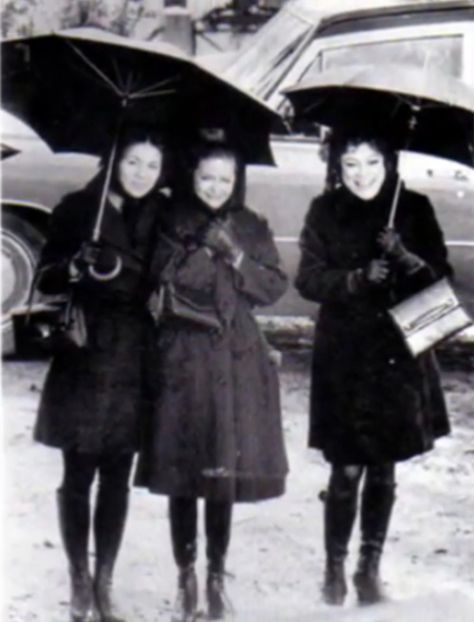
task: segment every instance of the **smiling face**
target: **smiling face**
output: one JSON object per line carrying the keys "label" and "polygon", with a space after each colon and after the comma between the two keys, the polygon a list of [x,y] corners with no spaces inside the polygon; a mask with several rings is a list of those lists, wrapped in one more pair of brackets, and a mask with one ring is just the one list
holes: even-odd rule
{"label": "smiling face", "polygon": [[345,152],[341,155],[341,178],[344,185],[355,195],[364,201],[368,201],[376,197],[380,190],[386,177],[386,170],[385,161],[382,153],[368,143],[364,142],[357,145],[349,145]]}
{"label": "smiling face", "polygon": [[210,155],[200,160],[194,172],[193,181],[194,191],[197,197],[211,209],[217,210],[224,205],[231,196],[234,190],[236,182],[236,170],[237,168],[235,159],[230,156],[222,155]]}
{"label": "smiling face", "polygon": [[156,146],[149,142],[142,142],[133,144],[126,148],[118,165],[117,174],[119,183],[124,193],[130,197],[136,199],[142,198],[152,190],[157,182],[161,174],[163,157],[160,149]]}

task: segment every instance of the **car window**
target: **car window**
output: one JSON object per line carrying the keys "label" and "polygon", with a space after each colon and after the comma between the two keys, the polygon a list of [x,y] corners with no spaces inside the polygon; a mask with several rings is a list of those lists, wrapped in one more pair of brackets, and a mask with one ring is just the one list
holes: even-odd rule
{"label": "car window", "polygon": [[226,70],[226,78],[232,82],[236,82],[256,95],[262,98],[266,97],[280,80],[294,60],[296,51],[311,35],[315,27],[313,22],[292,11],[283,10],[264,26],[252,45],[242,51],[236,59]]}
{"label": "car window", "polygon": [[358,64],[372,64],[376,58],[378,63],[393,63],[414,66],[421,68],[429,66],[435,67],[439,71],[460,78],[462,74],[462,35],[449,35],[447,36],[429,36],[417,38],[403,38],[392,41],[381,41],[343,46],[323,50],[317,59],[310,66],[304,77],[311,77],[311,74],[318,73],[322,70],[327,70],[343,66]]}

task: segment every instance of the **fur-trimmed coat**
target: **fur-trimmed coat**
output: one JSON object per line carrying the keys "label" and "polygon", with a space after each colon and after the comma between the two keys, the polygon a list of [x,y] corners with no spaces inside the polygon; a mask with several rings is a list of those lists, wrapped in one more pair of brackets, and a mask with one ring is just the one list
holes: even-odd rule
{"label": "fur-trimmed coat", "polygon": [[389,286],[365,285],[355,289],[350,287],[349,272],[366,267],[370,260],[382,255],[375,238],[387,223],[394,185],[386,183],[381,192],[373,201],[361,201],[343,187],[314,199],[310,207],[301,236],[302,255],[296,279],[296,287],[304,298],[321,303],[314,343],[310,413],[309,446],[322,449],[327,460],[336,464],[373,464],[403,460],[431,449],[436,438],[450,431],[434,353],[428,352],[415,359],[409,353],[387,313],[388,308],[438,278],[451,274],[442,233],[427,197],[402,188],[395,226],[408,250],[416,254],[426,262],[426,266],[410,276],[394,266]]}
{"label": "fur-trimmed coat", "polygon": [[252,501],[281,495],[284,489],[287,466],[283,437],[277,369],[269,356],[268,347],[251,312],[255,306],[273,304],[284,292],[288,284],[267,222],[246,207],[235,208],[228,212],[226,221],[245,256],[238,268],[231,267],[218,256],[211,256],[195,236],[213,217],[203,208],[193,203],[174,207],[167,237],[159,242],[155,267],[157,282],[171,268],[172,282],[190,297],[213,306],[223,325],[222,332],[184,320],[164,316],[158,334],[155,385],[157,391],[151,420],[138,466],[136,484],[148,487],[153,492],[174,496],[199,497],[237,501]]}
{"label": "fur-trimmed coat", "polygon": [[[147,272],[156,240],[159,215],[166,208],[166,197],[157,194],[134,205],[138,211],[133,234],[119,211],[106,204],[101,240],[122,258],[123,268],[118,277],[106,282],[99,282],[86,275],[74,287],[74,295],[84,310],[88,334],[88,346],[84,349],[57,353],[53,359],[45,382],[34,432],[35,439],[47,445],[91,453],[135,451],[139,445],[147,392],[147,373],[153,333],[153,322],[146,305],[150,290]],[[41,278],[38,286],[45,294],[57,294],[68,291],[69,285],[68,263],[84,241],[90,240],[100,194],[100,180],[96,179],[87,188],[67,196],[52,213],[50,233],[40,259]]]}

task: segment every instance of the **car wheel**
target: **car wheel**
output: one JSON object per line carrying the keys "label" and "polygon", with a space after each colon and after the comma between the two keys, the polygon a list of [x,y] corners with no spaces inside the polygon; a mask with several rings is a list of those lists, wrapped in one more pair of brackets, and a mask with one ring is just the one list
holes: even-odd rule
{"label": "car wheel", "polygon": [[11,317],[12,310],[26,303],[41,248],[44,242],[44,238],[40,231],[20,217],[8,212],[4,212],[2,218],[2,354],[8,354],[13,353],[14,349],[13,331]]}

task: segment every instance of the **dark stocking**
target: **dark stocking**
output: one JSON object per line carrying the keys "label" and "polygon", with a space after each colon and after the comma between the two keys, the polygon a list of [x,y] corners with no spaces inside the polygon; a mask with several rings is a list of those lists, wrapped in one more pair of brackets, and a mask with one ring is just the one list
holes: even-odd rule
{"label": "dark stocking", "polygon": [[325,501],[324,524],[326,559],[326,566],[324,583],[322,592],[325,602],[332,605],[342,605],[347,591],[344,568],[344,562],[347,555],[348,544],[351,534],[357,510],[357,500],[358,488],[363,468],[356,466],[333,466],[330,477],[327,497]]}
{"label": "dark stocking", "polygon": [[208,568],[207,585],[208,615],[210,620],[218,620],[223,618],[225,610],[224,585],[224,579],[225,559],[230,540],[231,531],[232,509],[232,503],[228,502],[207,501],[205,511],[205,520],[207,543],[207,550]]}
{"label": "dark stocking", "polygon": [[198,594],[197,580],[194,567],[196,558],[197,520],[197,498],[169,497],[169,511],[173,553],[179,570],[178,583],[178,596],[176,608],[176,619],[180,622],[191,622],[196,619]]}
{"label": "dark stocking", "polygon": [[94,530],[96,549],[96,562],[94,582],[95,593],[98,607],[102,617],[102,622],[121,622],[122,618],[115,613],[111,598],[112,582],[113,571],[121,543],[127,515],[129,490],[128,483],[134,455],[130,453],[115,455],[105,455],[100,457],[99,464],[99,476],[97,500],[94,518]]}
{"label": "dark stocking", "polygon": [[379,562],[386,537],[395,497],[395,466],[391,464],[367,467],[362,497],[361,518],[361,541],[360,554],[357,569],[353,579],[358,593],[359,601],[363,604],[370,604],[382,600],[383,596],[381,589],[379,575]]}
{"label": "dark stocking", "polygon": [[71,584],[70,612],[71,622],[91,622],[96,620],[96,614],[88,558],[88,548],[90,521],[90,489],[93,481],[95,469],[94,457],[72,451],[63,452],[64,468],[64,477],[61,487],[57,492],[57,499],[59,514],[59,520],[64,549],[68,559]]}

